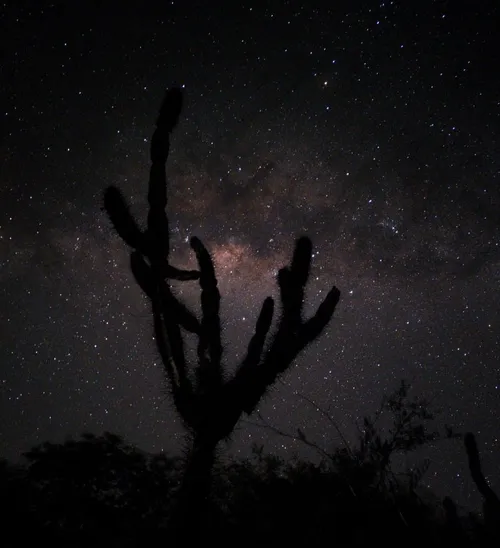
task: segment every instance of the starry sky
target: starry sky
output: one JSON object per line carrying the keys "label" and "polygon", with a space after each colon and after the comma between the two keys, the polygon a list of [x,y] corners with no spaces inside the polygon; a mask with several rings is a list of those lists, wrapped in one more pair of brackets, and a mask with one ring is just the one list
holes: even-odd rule
{"label": "starry sky", "polygon": [[[173,137],[168,167],[173,262],[178,266],[196,267],[187,239],[198,235],[213,254],[221,290],[227,370],[231,372],[244,352],[264,297],[277,294],[275,274],[289,261],[296,236],[309,234],[315,247],[306,311],[313,311],[333,284],[341,290],[341,301],[327,330],[297,361],[258,409],[269,422],[290,433],[300,426],[309,437],[327,449],[338,443],[332,427],[300,394],[327,409],[349,439],[356,437],[355,420],[377,410],[382,396],[394,390],[403,378],[412,382],[411,395],[428,397],[440,414],[436,422],[477,433],[486,473],[494,486],[499,486],[500,426],[499,306],[500,256],[500,94],[497,1],[272,1],[266,7],[250,2],[147,1],[115,10],[116,2],[75,1],[67,2],[4,2],[0,8],[1,65],[0,70],[0,443],[4,457],[14,458],[33,444],[86,432],[116,431],[145,450],[178,452],[184,431],[169,399],[153,335],[150,307],[131,276],[127,249],[102,211],[103,188],[111,184],[121,187],[138,219],[145,221],[150,138],[165,89],[176,84],[185,90],[184,110]],[[432,463],[424,481],[439,493],[451,493],[461,504],[478,505],[461,442],[448,441],[426,452]],[[242,421],[227,454],[246,455],[253,441],[282,456],[310,453],[298,443]],[[177,289],[188,304],[198,306],[198,285],[186,281]]]}

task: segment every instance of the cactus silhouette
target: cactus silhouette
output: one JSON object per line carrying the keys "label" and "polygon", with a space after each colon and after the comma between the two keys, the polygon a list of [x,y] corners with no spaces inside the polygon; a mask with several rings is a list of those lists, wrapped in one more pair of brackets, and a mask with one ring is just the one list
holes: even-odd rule
{"label": "cactus silhouette", "polygon": [[[307,237],[300,237],[296,242],[291,265],[279,270],[278,279],[282,309],[276,331],[265,349],[274,313],[274,300],[269,297],[264,300],[246,355],[233,377],[225,381],[222,354],[220,308],[220,296],[214,265],[209,252],[197,237],[191,238],[190,244],[197,258],[199,270],[187,271],[172,266],[169,261],[169,226],[165,208],[167,204],[167,183],[165,167],[169,151],[169,136],[177,123],[182,105],[182,92],[176,88],[166,92],[151,143],[151,163],[148,197],[149,207],[146,230],[142,232],[131,215],[121,192],[115,187],[106,188],[104,196],[104,206],[118,234],[133,250],[130,257],[132,271],[136,281],[151,301],[156,343],[167,374],[170,389],[176,408],[191,436],[191,449],[188,456],[183,481],[179,491],[177,508],[170,520],[170,527],[176,542],[198,543],[201,533],[202,516],[210,490],[211,474],[219,441],[229,438],[242,413],[251,414],[280,374],[286,371],[300,352],[319,336],[331,319],[340,297],[340,291],[333,286],[311,319],[303,320],[304,291],[308,278],[312,254],[312,243]],[[169,283],[171,279],[188,281],[198,279],[201,291],[201,320],[173,294]],[[188,373],[181,328],[196,335],[198,339],[194,386]]]}
{"label": "cactus silhouette", "polygon": [[468,432],[464,438],[464,442],[468,458],[468,463],[472,478],[478,490],[483,497],[483,511],[486,530],[492,540],[500,541],[500,499],[489,485],[482,471],[479,453],[475,437],[472,433]]}

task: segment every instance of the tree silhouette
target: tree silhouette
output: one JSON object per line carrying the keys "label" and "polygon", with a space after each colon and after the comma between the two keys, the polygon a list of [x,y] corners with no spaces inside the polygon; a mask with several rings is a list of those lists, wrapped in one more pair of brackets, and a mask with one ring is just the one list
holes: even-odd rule
{"label": "tree silhouette", "polygon": [[[203,512],[210,489],[211,476],[218,442],[229,437],[243,412],[250,415],[278,377],[286,371],[300,352],[319,336],[329,322],[340,297],[339,289],[332,287],[314,315],[308,320],[303,319],[304,290],[308,279],[312,254],[312,242],[306,237],[300,237],[296,242],[291,265],[279,270],[278,279],[282,308],[276,331],[265,348],[274,313],[274,300],[269,297],[265,299],[244,359],[231,379],[225,380],[222,360],[221,323],[219,314],[220,296],[213,262],[209,252],[198,238],[192,237],[190,243],[198,261],[199,271],[185,271],[172,266],[169,261],[169,226],[165,208],[167,204],[167,183],[165,167],[169,151],[169,136],[177,123],[182,105],[182,93],[178,88],[166,92],[151,143],[151,165],[148,194],[149,210],[146,230],[142,232],[130,213],[124,197],[116,187],[107,187],[104,196],[104,206],[112,223],[120,236],[133,250],[130,257],[132,271],[136,281],[151,301],[156,343],[166,371],[175,406],[190,434],[192,443],[176,509],[171,517],[170,527],[176,541],[197,542]],[[199,280],[201,291],[201,319],[197,318],[174,294],[168,282],[172,280]],[[189,377],[181,328],[198,336],[197,362],[194,387]]]}

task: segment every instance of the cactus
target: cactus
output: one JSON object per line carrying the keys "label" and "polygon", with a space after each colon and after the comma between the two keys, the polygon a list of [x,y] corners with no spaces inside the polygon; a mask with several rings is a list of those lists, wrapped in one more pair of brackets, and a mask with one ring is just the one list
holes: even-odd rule
{"label": "cactus", "polygon": [[473,480],[478,490],[483,497],[483,512],[486,531],[491,540],[500,541],[500,499],[489,485],[482,471],[478,448],[475,437],[472,433],[468,432],[464,438],[464,443],[467,453],[470,472]]}
{"label": "cactus", "polygon": [[[312,242],[306,237],[299,238],[296,243],[291,265],[280,270],[278,275],[282,312],[277,329],[266,351],[264,349],[274,315],[274,300],[269,297],[264,300],[246,355],[232,379],[225,381],[222,361],[221,324],[219,313],[220,299],[214,265],[209,252],[197,237],[191,238],[190,244],[197,258],[199,270],[187,271],[172,266],[169,261],[169,226],[165,209],[167,204],[167,184],[165,168],[169,150],[169,137],[178,120],[182,104],[182,94],[177,88],[166,93],[151,144],[151,165],[148,196],[149,208],[146,231],[142,232],[131,215],[121,192],[115,187],[107,188],[104,195],[104,206],[118,234],[132,250],[130,258],[132,272],[138,284],[151,301],[156,342],[169,380],[169,387],[177,410],[192,437],[192,445],[179,495],[178,507],[170,522],[178,542],[195,542],[203,510],[209,493],[211,474],[218,442],[229,437],[243,412],[250,415],[278,377],[286,371],[300,352],[319,336],[331,319],[341,294],[335,286],[331,289],[313,317],[305,321],[302,316],[304,293],[309,274],[312,252]],[[201,291],[201,321],[173,293],[169,284],[170,279],[189,281],[198,279]],[[198,362],[195,371],[195,387],[189,378],[181,327],[198,336],[197,354]]]}

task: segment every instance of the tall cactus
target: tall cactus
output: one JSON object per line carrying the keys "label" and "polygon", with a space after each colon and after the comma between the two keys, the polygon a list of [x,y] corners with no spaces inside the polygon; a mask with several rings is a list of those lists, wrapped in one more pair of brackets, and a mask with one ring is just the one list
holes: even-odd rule
{"label": "tall cactus", "polygon": [[[269,297],[265,299],[244,359],[231,379],[225,381],[222,360],[223,349],[221,341],[220,298],[215,270],[211,256],[201,241],[194,236],[189,242],[197,258],[199,270],[185,271],[172,266],[169,261],[169,227],[165,208],[167,204],[167,184],[165,168],[169,150],[169,137],[178,120],[182,104],[182,94],[177,88],[167,91],[151,142],[151,166],[148,192],[149,210],[146,232],[141,232],[131,215],[121,192],[115,187],[107,188],[104,195],[104,205],[111,221],[120,236],[133,250],[130,257],[132,271],[136,281],[151,301],[156,341],[169,381],[169,387],[177,410],[191,435],[192,443],[177,507],[170,522],[178,542],[197,542],[203,509],[209,493],[211,474],[218,442],[229,437],[243,412],[250,415],[279,375],[286,371],[300,352],[319,336],[329,322],[340,297],[337,287],[331,289],[313,317],[305,321],[302,316],[304,292],[310,270],[312,243],[307,237],[297,239],[291,265],[280,270],[278,275],[282,312],[277,329],[266,350],[264,348],[274,315],[274,300]],[[168,284],[170,280],[198,280],[201,290],[201,321],[176,297]],[[195,387],[189,377],[181,328],[198,335]]]}
{"label": "tall cactus", "polygon": [[479,453],[475,437],[472,433],[467,433],[464,438],[464,442],[468,458],[469,467],[472,478],[478,490],[483,497],[483,512],[486,530],[491,539],[500,542],[500,499],[489,485],[482,471]]}

